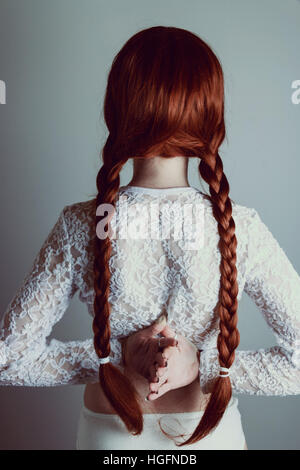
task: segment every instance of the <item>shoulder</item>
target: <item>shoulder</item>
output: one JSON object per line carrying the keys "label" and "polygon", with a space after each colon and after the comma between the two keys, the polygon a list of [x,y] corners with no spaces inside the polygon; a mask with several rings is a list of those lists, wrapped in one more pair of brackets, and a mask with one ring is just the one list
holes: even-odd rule
{"label": "shoulder", "polygon": [[236,221],[245,228],[249,228],[252,224],[257,218],[258,214],[255,208],[239,204],[235,202],[232,202],[232,216],[234,219]]}

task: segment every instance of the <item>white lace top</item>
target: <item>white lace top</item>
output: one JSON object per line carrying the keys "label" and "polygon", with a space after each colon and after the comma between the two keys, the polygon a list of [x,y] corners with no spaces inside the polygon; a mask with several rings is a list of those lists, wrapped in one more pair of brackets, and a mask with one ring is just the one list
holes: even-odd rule
{"label": "white lace top", "polygon": [[[209,200],[198,190],[192,187],[160,189],[124,186],[119,191],[113,223],[116,237],[112,239],[112,254],[110,259],[111,287],[109,300],[111,304],[111,362],[122,367],[120,339],[152,323],[163,312],[167,312],[169,325],[202,349],[200,365],[200,383],[204,391],[209,391],[211,380],[219,374],[216,340],[219,331],[216,311],[220,282],[220,253],[218,247],[219,236]],[[10,303],[2,319],[0,342],[0,385],[52,386],[62,384],[82,384],[98,382],[98,359],[94,349],[92,336],[84,341],[46,341],[53,327],[62,318],[73,296],[78,292],[80,300],[86,304],[89,314],[93,317],[93,264],[94,210],[93,201],[84,201],[65,206],[35,259],[32,267]],[[284,252],[261,219],[256,210],[233,203],[233,216],[236,223],[239,300],[244,290],[255,302],[275,335],[278,344],[270,348],[246,351],[237,349],[235,361],[230,369],[233,392],[261,395],[291,395],[300,393],[300,278]],[[180,233],[183,207],[196,217],[187,219],[186,238],[175,236],[175,232]],[[188,233],[198,236],[196,244],[188,239]],[[171,230],[168,238],[168,226]]]}

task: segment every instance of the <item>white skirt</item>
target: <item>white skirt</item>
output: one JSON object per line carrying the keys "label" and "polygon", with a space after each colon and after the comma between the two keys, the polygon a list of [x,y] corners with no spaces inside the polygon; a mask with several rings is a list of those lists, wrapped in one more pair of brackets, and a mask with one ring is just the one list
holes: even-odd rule
{"label": "white skirt", "polygon": [[[125,425],[119,416],[115,414],[96,413],[82,406],[78,423],[76,447],[77,450],[135,450],[139,449],[148,450],[243,450],[245,446],[245,436],[243,430],[240,413],[238,407],[238,401],[237,397],[232,397],[224,414],[218,425],[208,436],[193,444],[178,447],[174,441],[163,434],[158,423],[160,418],[161,427],[168,433],[174,436],[177,443],[183,442],[192,434],[204,412],[165,413],[143,414],[144,424],[142,434],[135,436],[129,433]],[[184,437],[175,437],[183,433]]]}

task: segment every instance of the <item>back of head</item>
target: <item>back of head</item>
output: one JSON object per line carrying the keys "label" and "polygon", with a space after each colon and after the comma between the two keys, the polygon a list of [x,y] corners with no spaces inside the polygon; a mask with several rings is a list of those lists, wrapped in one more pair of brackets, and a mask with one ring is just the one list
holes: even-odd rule
{"label": "back of head", "polygon": [[128,40],[114,59],[108,78],[104,107],[104,116],[111,137],[110,144],[118,159],[139,156],[159,155],[163,156],[182,155],[199,157],[201,153],[210,150],[214,151],[219,147],[225,136],[224,116],[224,92],[222,68],[216,56],[206,43],[193,33],[181,28],[156,26],[137,33]]}

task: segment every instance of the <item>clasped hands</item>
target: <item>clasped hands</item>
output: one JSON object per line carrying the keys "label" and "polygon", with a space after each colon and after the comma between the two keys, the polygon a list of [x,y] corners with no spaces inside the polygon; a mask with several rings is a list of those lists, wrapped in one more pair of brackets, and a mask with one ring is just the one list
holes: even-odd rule
{"label": "clasped hands", "polygon": [[[193,382],[199,376],[199,369],[200,353],[195,345],[188,341],[184,336],[177,334],[177,339],[174,338],[175,332],[167,323],[166,315],[162,315],[151,325],[133,334],[122,341],[122,352],[123,362],[125,366],[149,381],[149,392],[145,399],[152,401],[158,398],[171,390],[183,387]],[[158,338],[158,333],[163,336]]]}

